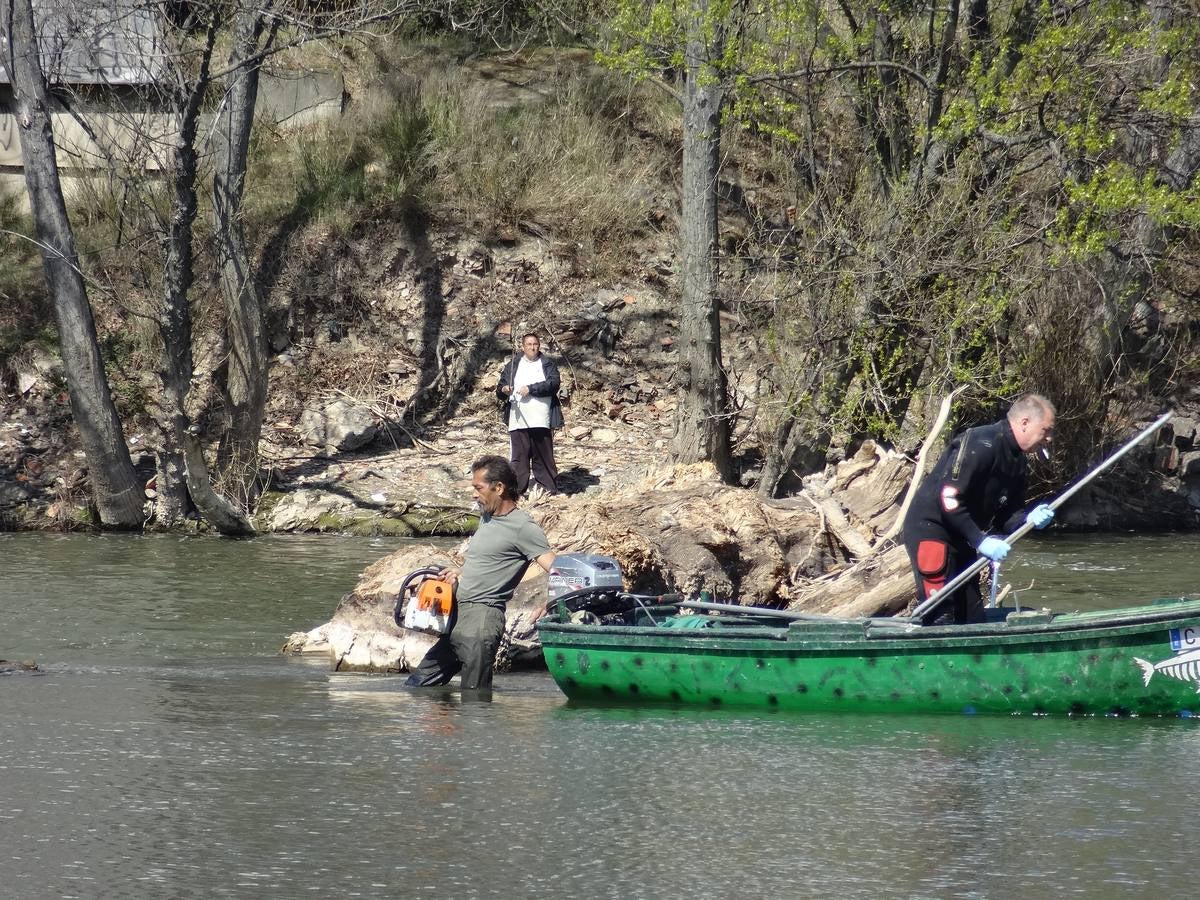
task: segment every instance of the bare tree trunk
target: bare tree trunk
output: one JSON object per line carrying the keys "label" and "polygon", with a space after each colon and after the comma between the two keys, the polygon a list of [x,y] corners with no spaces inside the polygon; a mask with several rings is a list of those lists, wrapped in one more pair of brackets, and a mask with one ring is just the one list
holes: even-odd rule
{"label": "bare tree trunk", "polygon": [[178,527],[184,523],[188,515],[194,508],[186,487],[186,465],[181,451],[166,445],[167,430],[159,423],[161,444],[156,451],[156,474],[155,478],[156,496],[154,504],[154,526],[159,529],[168,530]]}
{"label": "bare tree trunk", "polygon": [[58,173],[46,85],[39,59],[31,0],[8,0],[0,7],[8,50],[7,67],[15,98],[25,176],[37,236],[41,244],[47,286],[53,300],[71,406],[89,468],[94,497],[102,525],[113,528],[136,529],[143,525],[143,496],[128,451],[99,352],[96,329],[78,261],[77,252]]}
{"label": "bare tree trunk", "polygon": [[197,209],[195,185],[197,170],[196,134],[200,107],[207,88],[207,72],[215,26],[209,29],[210,51],[205,54],[204,72],[200,82],[177,89],[178,133],[172,154],[170,219],[165,243],[164,296],[158,327],[164,353],[159,375],[163,391],[159,421],[161,440],[158,482],[157,520],[161,528],[177,527],[192,506],[187,491],[187,468],[184,458],[189,426],[186,405],[194,370],[189,292],[194,278],[193,267],[192,228]]}
{"label": "bare tree trunk", "polygon": [[709,0],[695,0],[689,11],[689,33],[686,51],[687,79],[683,95],[682,219],[681,224],[682,288],[680,326],[679,404],[676,412],[672,454],[679,462],[712,461],[726,481],[732,477],[730,422],[727,406],[727,377],[722,365],[719,305],[717,294],[718,250],[717,181],[720,165],[722,86],[712,59],[720,58],[723,41],[723,26],[709,17]]}
{"label": "bare tree trunk", "polygon": [[159,469],[160,523],[169,528],[178,522],[162,522],[163,515],[178,516],[184,492],[212,525],[224,534],[247,534],[253,531],[245,514],[213,491],[198,440],[198,428],[191,423],[186,404],[193,376],[192,331],[189,296],[194,279],[193,258],[193,228],[197,210],[196,180],[198,171],[197,134],[200,114],[210,83],[210,65],[219,23],[213,11],[194,81],[180,80],[175,93],[180,126],[172,155],[171,186],[171,216],[166,240],[165,277],[163,308],[159,323],[164,355],[161,377],[164,398],[160,424],[164,437]]}
{"label": "bare tree trunk", "polygon": [[[947,79],[954,50],[959,18],[959,0],[949,0],[936,59],[936,67],[933,79],[926,124],[926,147],[931,140],[934,130],[940,120],[942,112]],[[935,3],[931,8],[930,28],[932,32],[938,7]],[[976,1],[972,3],[970,15],[976,15]],[[984,2],[983,21],[986,22],[986,2]],[[976,33],[969,28],[969,33]]]}
{"label": "bare tree trunk", "polygon": [[258,463],[258,448],[267,394],[268,377],[265,309],[249,268],[242,218],[242,204],[251,133],[258,92],[261,52],[274,38],[274,28],[265,33],[263,16],[264,8],[240,12],[229,61],[231,72],[217,128],[217,147],[213,191],[217,262],[227,315],[228,358],[222,388],[226,421],[217,455],[217,468],[228,486],[240,488],[240,499],[247,508],[253,503]]}
{"label": "bare tree trunk", "polygon": [[190,495],[206,521],[212,524],[221,534],[233,536],[247,536],[255,533],[246,512],[223,497],[212,488],[205,459],[198,439],[189,432],[185,438],[184,450],[187,484]]}
{"label": "bare tree trunk", "polygon": [[824,445],[828,444],[828,428],[821,432],[814,431],[790,413],[776,428],[772,440],[766,448],[762,473],[759,478],[758,495],[766,499],[773,499],[783,495],[788,489],[796,486],[794,476],[818,467],[824,462]]}

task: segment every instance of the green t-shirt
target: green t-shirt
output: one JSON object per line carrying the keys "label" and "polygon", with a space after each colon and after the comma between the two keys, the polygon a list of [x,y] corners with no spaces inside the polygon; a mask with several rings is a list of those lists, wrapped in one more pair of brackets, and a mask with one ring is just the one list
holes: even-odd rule
{"label": "green t-shirt", "polygon": [[481,603],[503,610],[507,602],[511,598],[529,563],[551,549],[543,531],[523,510],[515,509],[502,516],[484,515],[476,532],[469,543],[463,567],[457,585],[456,598],[459,603]]}

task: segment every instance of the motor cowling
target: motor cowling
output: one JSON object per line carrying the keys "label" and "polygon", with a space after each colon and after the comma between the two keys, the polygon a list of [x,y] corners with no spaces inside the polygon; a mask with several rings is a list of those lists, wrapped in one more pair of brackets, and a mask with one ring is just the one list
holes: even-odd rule
{"label": "motor cowling", "polygon": [[551,602],[568,593],[590,588],[610,588],[616,591],[623,590],[623,576],[619,563],[615,558],[599,554],[571,553],[557,556],[550,570],[548,595]]}

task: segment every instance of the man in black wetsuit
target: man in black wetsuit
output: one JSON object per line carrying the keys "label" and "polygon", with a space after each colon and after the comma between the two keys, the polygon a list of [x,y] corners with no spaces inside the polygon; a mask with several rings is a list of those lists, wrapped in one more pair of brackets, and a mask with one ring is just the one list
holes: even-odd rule
{"label": "man in black wetsuit", "polygon": [[[1008,533],[1020,526],[1019,513],[1024,503],[1028,454],[1051,443],[1055,421],[1055,409],[1048,399],[1038,394],[1027,394],[1015,401],[1003,421],[966,430],[955,436],[936,464],[918,488],[904,521],[904,541],[911,560],[920,603],[974,563],[979,554],[997,563],[1008,554],[1010,547],[1002,538],[986,534],[993,529]],[[978,579],[972,579],[955,591],[952,600],[955,623],[981,622],[985,618]],[[1047,504],[1039,504],[1024,518],[1037,528],[1044,528],[1055,515]],[[941,606],[927,614],[926,625],[941,613]]]}

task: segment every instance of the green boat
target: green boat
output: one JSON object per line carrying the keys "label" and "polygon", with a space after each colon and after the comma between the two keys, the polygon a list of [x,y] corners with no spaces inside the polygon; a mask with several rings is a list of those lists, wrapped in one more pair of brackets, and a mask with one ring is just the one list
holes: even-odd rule
{"label": "green boat", "polygon": [[581,703],[672,704],[745,707],[816,712],[1000,714],[1115,716],[1200,716],[1200,599],[1167,599],[1140,606],[1097,612],[991,611],[996,621],[975,625],[924,625],[906,618],[840,619],[761,612],[688,613],[713,604],[676,604],[685,608],[654,607],[633,595],[620,594],[598,613],[560,602],[558,616],[547,616],[538,625],[547,668],[570,701]]}

